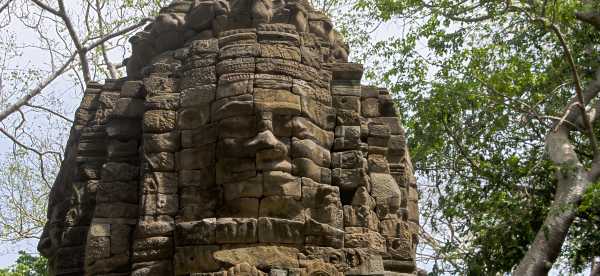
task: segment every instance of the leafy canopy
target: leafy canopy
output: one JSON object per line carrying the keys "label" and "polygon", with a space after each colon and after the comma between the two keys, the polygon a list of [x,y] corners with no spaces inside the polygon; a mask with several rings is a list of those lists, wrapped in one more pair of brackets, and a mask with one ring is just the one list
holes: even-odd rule
{"label": "leafy canopy", "polygon": [[[411,154],[420,180],[422,222],[425,232],[421,239],[434,254],[423,255],[424,261],[432,261],[432,274],[455,273],[481,275],[509,272],[523,256],[547,214],[556,183],[552,166],[545,155],[544,136],[556,120],[561,117],[573,93],[572,73],[556,34],[550,30],[549,24],[555,24],[566,38],[584,83],[590,80],[598,65],[600,35],[591,27],[576,20],[574,12],[598,8],[598,3],[583,4],[579,1],[554,1],[360,0],[354,9],[370,11],[374,20],[393,22],[400,35],[369,45],[369,54],[383,58],[372,60],[371,78],[384,81],[395,93],[410,135]],[[572,266],[573,271],[580,271],[597,252],[589,249],[599,247],[597,215],[590,215],[585,207],[570,234],[561,264]],[[589,157],[590,149],[585,138],[574,136],[578,152]]]}
{"label": "leafy canopy", "polygon": [[6,269],[0,269],[0,276],[47,276],[47,260],[42,256],[36,256],[29,254],[24,251],[19,251],[19,257],[13,265]]}

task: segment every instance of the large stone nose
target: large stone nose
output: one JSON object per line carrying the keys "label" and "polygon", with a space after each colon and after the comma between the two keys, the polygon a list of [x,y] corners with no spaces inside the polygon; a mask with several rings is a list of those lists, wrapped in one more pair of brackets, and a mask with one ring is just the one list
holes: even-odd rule
{"label": "large stone nose", "polygon": [[281,148],[285,149],[285,145],[280,142],[270,130],[265,130],[260,132],[253,138],[247,142],[247,146],[252,148],[257,151],[275,149]]}
{"label": "large stone nose", "polygon": [[256,151],[256,169],[263,171],[278,171],[291,172],[291,162],[288,156],[288,150],[286,145],[281,141],[269,130],[266,130],[261,132],[248,142],[246,145]]}

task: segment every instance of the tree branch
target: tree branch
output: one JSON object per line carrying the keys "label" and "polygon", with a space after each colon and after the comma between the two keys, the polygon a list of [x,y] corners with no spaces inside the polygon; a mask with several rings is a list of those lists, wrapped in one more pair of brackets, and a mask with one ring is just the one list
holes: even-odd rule
{"label": "tree branch", "polygon": [[597,140],[594,134],[592,126],[590,120],[586,111],[586,102],[583,96],[583,91],[580,77],[575,63],[571,52],[570,48],[566,42],[564,36],[560,30],[556,25],[551,23],[546,20],[543,20],[544,24],[548,24],[558,38],[563,49],[565,53],[564,54],[570,66],[571,71],[574,79],[577,98],[579,102],[579,107],[581,112],[581,116],[588,133],[589,138],[593,149],[594,156],[597,156],[599,152]]}
{"label": "tree branch", "polygon": [[[41,83],[33,89],[26,94],[25,96],[18,100],[0,113],[0,122],[7,118],[10,115],[26,104],[34,97],[41,93],[49,84],[57,78],[64,73],[69,66],[74,60],[77,57],[78,53],[76,52],[56,71],[53,73]],[[146,22],[153,21],[150,19],[144,19],[139,23],[123,29],[112,33],[91,43],[89,46],[83,48],[84,51],[89,51],[97,47],[103,43],[111,39],[121,35],[125,34],[134,30],[146,24]]]}
{"label": "tree branch", "polygon": [[73,123],[74,121],[61,114],[50,109],[42,106],[33,105],[33,104],[26,103],[25,106],[27,106],[35,109],[39,109],[49,113],[62,119],[70,123]]}
{"label": "tree branch", "polygon": [[9,5],[13,0],[8,0],[4,5],[0,7],[0,13],[1,13],[6,9],[7,9]]}
{"label": "tree branch", "polygon": [[11,114],[15,112],[20,108],[26,104],[34,97],[41,93],[49,84],[57,78],[64,73],[74,60],[77,55],[75,52],[61,67],[33,89],[30,91],[23,97],[18,100],[0,113],[0,122],[7,118]]}
{"label": "tree branch", "polygon": [[[119,76],[118,75],[117,71],[114,65],[110,62],[105,45],[103,42],[100,46],[100,47],[102,54],[104,60],[108,69],[111,78],[115,79]],[[95,2],[96,6],[95,9],[97,13],[98,19],[98,25],[99,31],[101,36],[104,36],[104,24],[101,9],[100,0],[96,0]]]}
{"label": "tree branch", "polygon": [[87,58],[87,52],[82,45],[73,25],[69,17],[65,8],[63,0],[58,0],[59,6],[59,10],[60,14],[59,17],[61,17],[64,22],[70,36],[74,44],[78,54],[82,68],[84,80],[87,84],[91,79],[91,75],[89,67],[89,62]]}

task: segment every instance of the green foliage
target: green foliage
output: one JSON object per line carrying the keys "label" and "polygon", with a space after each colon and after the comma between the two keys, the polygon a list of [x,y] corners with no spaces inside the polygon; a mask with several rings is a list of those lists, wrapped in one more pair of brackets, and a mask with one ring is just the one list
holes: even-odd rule
{"label": "green foliage", "polygon": [[600,241],[600,182],[588,188],[578,209],[579,215],[571,229],[571,241],[568,245],[567,252],[569,260],[574,264],[575,272],[581,272],[582,268],[588,264],[590,259],[596,256],[600,256],[600,247],[598,247],[598,241]]}
{"label": "green foliage", "polygon": [[0,276],[47,276],[47,259],[41,256],[34,256],[27,253],[23,251],[19,251],[19,256],[15,263],[7,269],[0,269]]}
{"label": "green foliage", "polygon": [[[444,274],[490,275],[509,272],[520,260],[542,224],[554,195],[556,181],[553,167],[545,155],[544,138],[556,117],[560,118],[569,100],[574,94],[571,70],[557,37],[543,21],[556,25],[564,35],[578,65],[578,69],[585,85],[598,67],[600,36],[595,29],[576,20],[574,12],[587,8],[577,1],[473,1],[359,0],[355,8],[370,10],[374,20],[383,20],[402,27],[401,35],[372,45],[368,51],[370,56],[382,56],[380,60],[372,60],[372,71],[366,75],[376,81],[383,81],[396,96],[408,130],[412,158],[421,183],[421,211],[426,230],[441,241],[433,249],[436,253],[433,275]],[[597,222],[582,213],[577,222],[579,232],[573,230],[569,239],[571,246],[564,253],[575,271],[590,263],[590,248],[600,248]],[[590,145],[582,137],[575,135],[574,140],[585,164],[589,164]],[[506,2],[516,2],[514,7],[506,9]]]}

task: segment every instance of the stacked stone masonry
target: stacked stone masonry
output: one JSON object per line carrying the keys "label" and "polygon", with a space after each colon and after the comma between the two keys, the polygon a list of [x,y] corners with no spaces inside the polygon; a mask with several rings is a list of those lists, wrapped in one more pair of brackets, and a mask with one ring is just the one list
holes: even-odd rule
{"label": "stacked stone masonry", "polygon": [[50,194],[48,221],[38,248],[49,259],[50,275],[291,275],[416,275],[415,257],[418,229],[417,191],[404,134],[391,95],[384,89],[361,85],[363,66],[347,62],[348,50],[328,18],[303,1],[239,0],[179,0],[164,8],[153,23],[131,38],[133,53],[127,63],[128,78],[89,84],[75,118],[62,167]]}

